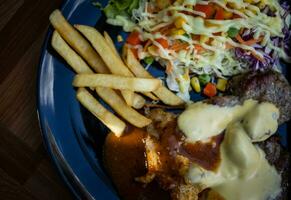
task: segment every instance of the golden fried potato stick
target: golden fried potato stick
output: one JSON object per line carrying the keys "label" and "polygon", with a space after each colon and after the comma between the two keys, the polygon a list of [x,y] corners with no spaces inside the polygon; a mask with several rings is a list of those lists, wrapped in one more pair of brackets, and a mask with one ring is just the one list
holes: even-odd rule
{"label": "golden fried potato stick", "polygon": [[[140,63],[135,57],[130,49],[128,49],[127,52],[127,65],[131,71],[135,74],[136,77],[147,78],[151,78],[153,77]],[[166,87],[162,86],[163,87],[159,87],[156,91],[152,92],[164,103],[168,105],[176,106],[184,103],[184,101],[169,90]]]}
{"label": "golden fried potato stick", "polygon": [[[133,125],[137,127],[144,127],[151,123],[151,120],[145,117],[132,108],[126,104],[122,98],[113,90],[109,88],[105,88],[97,87],[96,90],[97,94],[107,103],[122,117],[127,121]],[[57,50],[58,51],[57,49],[64,49],[69,50],[68,53],[64,53],[60,54],[72,68],[72,69],[78,73],[88,73],[90,70],[89,66],[85,63],[81,57],[74,51],[71,48],[61,37],[59,33],[56,31],[54,31],[52,41],[51,41],[53,48]],[[82,65],[77,64],[82,62]],[[110,93],[110,96],[106,95]],[[112,99],[112,98],[117,98],[113,100]],[[91,73],[93,73],[92,70]]]}
{"label": "golden fried potato stick", "polygon": [[140,109],[144,107],[146,103],[146,100],[140,95],[136,93],[135,93],[134,97],[134,101],[133,104],[135,109]]}
{"label": "golden fried potato stick", "polygon": [[100,33],[93,27],[88,26],[84,25],[75,25],[75,28],[81,32],[87,39],[99,54],[109,69],[113,74],[126,76],[131,77],[133,76],[129,69],[128,69],[120,58],[120,57],[116,55],[110,46],[106,41],[102,34]]}
{"label": "golden fried potato stick", "polygon": [[73,28],[64,17],[60,11],[56,10],[51,13],[51,14],[49,18],[51,23],[53,26],[69,45],[82,56],[95,71],[99,73],[109,73],[109,71],[105,64],[101,58],[86,40],[82,37],[80,33]]}
{"label": "golden fried potato stick", "polygon": [[161,81],[159,79],[151,78],[144,78],[128,77],[116,75],[108,74],[80,74],[76,75],[73,81],[73,86],[78,87],[108,87],[113,89],[124,90],[128,90],[142,92],[149,92],[157,90],[161,85]]}
{"label": "golden fried potato stick", "polygon": [[107,43],[117,56],[120,56],[116,48],[112,39],[106,31],[104,31],[104,35],[103,33],[104,37],[104,39],[105,39]]}
{"label": "golden fried potato stick", "polygon": [[77,92],[76,96],[79,102],[86,108],[96,117],[106,126],[118,137],[120,137],[124,131],[126,127],[126,124],[121,120],[101,105],[85,88],[79,88]]}
{"label": "golden fried potato stick", "polygon": [[[99,54],[103,60],[106,64],[111,73],[118,75],[129,76],[130,78],[131,74],[127,67],[126,67],[121,59],[108,44],[104,38],[95,28],[83,25],[75,25],[76,28],[84,35]],[[121,91],[121,92],[127,104],[131,106],[133,105],[134,94],[132,91],[126,90]]]}
{"label": "golden fried potato stick", "polygon": [[[59,33],[68,43],[69,45],[83,57],[94,70],[95,72],[102,73],[110,73],[110,72],[106,66],[106,65],[98,54],[92,47],[87,40],[83,38],[81,34],[70,25],[59,10],[54,10],[50,16],[50,21],[53,26]],[[136,106],[132,103],[137,101],[134,99],[138,97],[130,91],[122,91],[123,96],[128,104],[133,107],[136,108]]]}
{"label": "golden fried potato stick", "polygon": [[94,73],[80,56],[76,54],[77,53],[73,50],[71,48],[63,39],[56,30],[55,32],[54,30],[52,37],[51,46],[52,44],[52,46],[62,58],[64,58],[67,63],[71,66],[76,73],[81,74],[92,74]]}
{"label": "golden fried potato stick", "polygon": [[97,87],[96,90],[99,96],[109,105],[119,114],[123,117],[127,117],[126,120],[130,123],[137,127],[141,128],[146,126],[150,124],[152,121],[139,113],[127,105],[124,101],[114,90],[102,87]]}
{"label": "golden fried potato stick", "polygon": [[[118,54],[119,58],[120,56],[116,48],[112,39],[106,31],[104,33],[104,37],[109,46],[110,46],[117,56]],[[142,94],[153,100],[159,100],[158,98],[151,93],[149,92],[143,92]],[[132,75],[134,76],[133,73]]]}

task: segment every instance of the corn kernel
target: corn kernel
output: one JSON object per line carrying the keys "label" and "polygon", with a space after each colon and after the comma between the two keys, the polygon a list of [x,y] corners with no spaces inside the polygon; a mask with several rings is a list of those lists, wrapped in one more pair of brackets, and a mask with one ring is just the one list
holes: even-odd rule
{"label": "corn kernel", "polygon": [[154,56],[157,55],[158,48],[156,46],[152,45],[148,47],[147,50],[150,54]]}
{"label": "corn kernel", "polygon": [[176,28],[180,28],[179,29],[183,27],[183,25],[186,21],[184,18],[180,17],[179,17],[175,20],[175,24]]}
{"label": "corn kernel", "polygon": [[255,2],[252,0],[243,0],[247,3],[251,3],[250,4]]}
{"label": "corn kernel", "polygon": [[244,0],[245,2],[251,4],[255,4],[261,1],[259,0]]}
{"label": "corn kernel", "polygon": [[227,82],[227,81],[228,80],[219,78],[217,82],[216,88],[219,90],[224,92],[226,88]]}
{"label": "corn kernel", "polygon": [[228,19],[232,18],[233,14],[232,12],[224,11],[223,15],[224,19]]}
{"label": "corn kernel", "polygon": [[172,29],[171,35],[175,36],[180,35],[184,35],[186,32],[182,29],[174,29],[173,31]]}
{"label": "corn kernel", "polygon": [[120,35],[117,36],[117,41],[119,42],[123,42],[124,41],[122,36]]}
{"label": "corn kernel", "polygon": [[197,77],[193,77],[191,80],[191,84],[194,90],[198,93],[202,92],[201,91],[200,82],[199,84],[199,79]]}
{"label": "corn kernel", "polygon": [[182,4],[184,1],[185,0],[176,0],[177,3]]}
{"label": "corn kernel", "polygon": [[209,39],[209,37],[204,35],[201,35],[200,38],[200,43],[206,43]]}

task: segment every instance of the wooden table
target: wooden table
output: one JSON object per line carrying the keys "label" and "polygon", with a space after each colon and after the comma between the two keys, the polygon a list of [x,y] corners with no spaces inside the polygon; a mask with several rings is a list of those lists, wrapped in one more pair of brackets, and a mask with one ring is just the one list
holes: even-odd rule
{"label": "wooden table", "polygon": [[38,65],[42,44],[49,24],[48,17],[52,10],[60,6],[62,0],[0,0],[0,107],[0,200],[34,200],[38,199],[45,200],[51,200],[60,199],[64,200],[73,198],[68,189],[60,179],[43,146],[36,110],[36,84]]}

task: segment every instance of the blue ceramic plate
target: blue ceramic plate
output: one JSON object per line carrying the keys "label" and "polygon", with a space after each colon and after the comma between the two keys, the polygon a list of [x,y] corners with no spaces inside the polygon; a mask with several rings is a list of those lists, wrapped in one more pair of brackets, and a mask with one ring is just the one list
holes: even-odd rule
{"label": "blue ceramic plate", "polygon": [[[75,97],[75,91],[72,85],[72,80],[75,74],[70,68],[51,48],[50,43],[52,30],[49,29],[44,45],[40,64],[38,80],[38,112],[44,140],[46,147],[60,174],[77,199],[103,199],[110,200],[119,199],[113,186],[110,180],[104,171],[102,164],[102,147],[108,130],[94,117],[79,104]],[[118,34],[123,34],[119,28],[109,26],[105,23],[105,19],[99,10],[91,5],[91,1],[87,0],[66,0],[62,7],[62,12],[71,24],[82,24],[94,26],[101,31],[106,30],[115,39]],[[151,67],[149,71],[156,76],[164,76],[163,71],[158,69],[158,67]],[[286,146],[286,138],[287,126],[280,127],[279,132],[283,137],[283,142]],[[192,100],[202,99],[200,96],[192,94]],[[116,47],[120,48],[122,44],[116,43]],[[108,1],[102,1],[104,5]]]}

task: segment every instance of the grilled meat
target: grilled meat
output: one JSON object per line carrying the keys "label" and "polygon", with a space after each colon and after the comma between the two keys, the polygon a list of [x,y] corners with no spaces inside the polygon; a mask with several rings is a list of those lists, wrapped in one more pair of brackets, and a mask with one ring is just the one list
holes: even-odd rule
{"label": "grilled meat", "polygon": [[[155,135],[149,141],[145,143],[148,150],[147,155],[150,155],[148,160],[150,168],[149,172],[155,175],[155,179],[163,186],[161,187],[171,192],[172,199],[182,199],[187,197],[187,194],[178,193],[181,191],[187,191],[182,188],[187,188],[187,190],[197,194],[197,191],[201,192],[204,188],[203,186],[194,186],[190,191],[191,185],[184,182],[179,176],[183,176],[184,173],[179,171],[176,163],[179,158],[177,155],[182,155],[184,160],[180,166],[186,170],[188,166],[189,161],[192,161],[191,156],[185,153],[185,146],[183,146],[183,141],[172,136],[179,135],[179,130],[178,130],[175,116],[160,109],[151,110],[149,117],[153,120],[153,127],[151,127],[149,131],[155,130]],[[287,199],[288,183],[288,169],[290,166],[290,155],[280,144],[277,136],[272,136],[271,138],[263,142],[257,144],[266,152],[266,158],[272,166],[273,164],[282,178],[282,193],[275,199]],[[204,101],[204,102],[221,106],[234,106],[242,103],[238,97],[230,96],[225,96],[223,97],[215,97]],[[161,144],[165,143],[167,141],[167,150],[162,148]],[[205,194],[212,196],[205,192],[203,196],[205,199]],[[165,156],[167,152],[170,156]],[[158,135],[158,140],[155,136]],[[173,171],[169,171],[169,165],[170,169]],[[170,157],[174,155],[174,157]]]}
{"label": "grilled meat", "polygon": [[258,146],[265,151],[266,155],[266,159],[268,160],[271,165],[275,166],[276,169],[281,176],[282,178],[281,186],[282,190],[281,194],[277,196],[276,200],[287,200],[288,198],[288,191],[290,186],[288,181],[290,165],[290,155],[288,151],[283,148],[280,144],[280,140],[278,136],[274,136],[263,142],[258,143]]}
{"label": "grilled meat", "polygon": [[278,121],[280,125],[281,124],[287,121],[291,118],[291,88],[288,82],[284,76],[280,73],[270,70],[269,71],[259,72],[250,72],[240,75],[234,77],[230,80],[228,84],[227,91],[232,95],[238,96],[241,100],[250,99],[250,98],[258,100],[262,102],[265,101],[272,103],[278,107],[280,111],[280,116]]}

